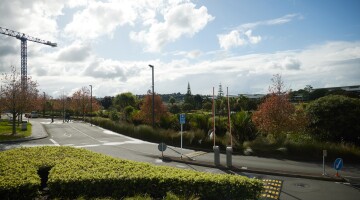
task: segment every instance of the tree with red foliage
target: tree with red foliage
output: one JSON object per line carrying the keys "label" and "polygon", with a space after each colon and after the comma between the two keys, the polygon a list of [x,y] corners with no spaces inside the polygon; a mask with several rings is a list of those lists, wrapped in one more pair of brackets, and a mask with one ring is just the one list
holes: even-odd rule
{"label": "tree with red foliage", "polygon": [[[134,117],[135,119],[140,120],[144,123],[150,125],[152,124],[152,96],[151,94],[147,94],[140,108],[140,112],[137,113]],[[166,107],[163,103],[161,97],[158,95],[154,95],[154,105],[155,119],[155,123],[158,124],[159,124],[162,118],[167,117],[168,117],[168,112]]]}
{"label": "tree with red foliage", "polygon": [[21,80],[20,74],[16,70],[13,65],[10,74],[3,74],[2,81],[2,85],[0,91],[0,102],[2,109],[7,111],[12,114],[12,135],[16,135],[16,126],[15,128],[16,119],[22,115],[20,114],[29,111],[30,111],[36,106],[37,102],[38,89],[37,88],[38,84],[30,79],[32,78],[28,76],[24,83]]}
{"label": "tree with red foliage", "polygon": [[294,105],[289,102],[288,93],[283,91],[284,85],[280,75],[276,74],[272,79],[273,85],[268,89],[271,93],[259,107],[257,111],[253,113],[252,117],[252,121],[261,132],[266,135],[273,135],[276,140],[280,139],[287,133],[295,132],[299,131],[303,131],[306,126],[308,120],[303,110],[301,109],[296,109]]}

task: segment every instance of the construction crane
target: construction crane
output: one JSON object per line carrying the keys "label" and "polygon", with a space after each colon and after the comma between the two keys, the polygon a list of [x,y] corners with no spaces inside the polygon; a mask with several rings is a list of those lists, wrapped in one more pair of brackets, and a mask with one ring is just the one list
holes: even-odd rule
{"label": "construction crane", "polygon": [[49,41],[47,41],[37,38],[12,30],[6,28],[0,27],[0,33],[6,35],[17,38],[18,39],[21,41],[21,81],[24,85],[27,79],[27,41],[30,41],[54,47],[58,46],[57,45],[57,43],[53,43]]}

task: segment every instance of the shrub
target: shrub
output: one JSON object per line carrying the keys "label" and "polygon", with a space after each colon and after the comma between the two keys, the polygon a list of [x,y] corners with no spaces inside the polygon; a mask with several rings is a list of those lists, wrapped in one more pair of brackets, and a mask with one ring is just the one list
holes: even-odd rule
{"label": "shrub", "polygon": [[236,137],[237,140],[241,143],[245,142],[243,141],[248,141],[253,140],[256,138],[257,134],[256,128],[255,127],[251,120],[251,115],[252,114],[247,111],[241,111],[231,115],[232,131],[232,135]]}
{"label": "shrub", "polygon": [[360,100],[343,96],[337,95],[330,95],[318,99],[308,104],[306,111],[309,115],[311,119],[310,127],[313,134],[318,137],[318,139],[327,141],[352,143],[360,146],[360,125],[359,121],[360,111]]}
{"label": "shrub", "polygon": [[114,121],[119,121],[120,118],[119,115],[116,110],[112,110],[111,112],[110,110],[109,117],[110,119]]}
{"label": "shrub", "polygon": [[152,197],[157,198],[163,198],[169,190],[174,194],[189,196],[193,194],[197,194],[204,199],[254,199],[258,198],[262,189],[262,184],[259,180],[225,174],[213,174],[162,166],[156,166],[149,164],[132,161],[118,159],[81,149],[69,147],[34,147],[16,149],[0,152],[0,196],[6,199],[19,199],[34,198],[41,183],[37,170],[44,167],[51,167],[47,184],[51,198],[61,198],[70,199],[80,197],[88,198],[95,197],[109,197],[121,198],[127,196],[132,196],[138,194],[148,194]]}

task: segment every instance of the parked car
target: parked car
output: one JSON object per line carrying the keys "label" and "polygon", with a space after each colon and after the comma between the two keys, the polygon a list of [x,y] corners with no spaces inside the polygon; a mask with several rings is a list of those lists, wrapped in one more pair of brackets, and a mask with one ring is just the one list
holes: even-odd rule
{"label": "parked car", "polygon": [[38,118],[38,113],[36,111],[32,111],[31,114],[31,118]]}
{"label": "parked car", "polygon": [[35,111],[30,112],[32,113],[25,113],[25,117],[28,118],[38,118],[38,113]]}

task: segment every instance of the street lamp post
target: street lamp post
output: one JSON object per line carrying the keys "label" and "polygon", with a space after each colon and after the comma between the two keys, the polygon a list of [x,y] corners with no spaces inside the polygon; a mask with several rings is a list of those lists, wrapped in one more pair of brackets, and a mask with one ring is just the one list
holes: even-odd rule
{"label": "street lamp post", "polygon": [[92,85],[89,85],[91,89],[91,93],[90,104],[90,124],[92,127]]}
{"label": "street lamp post", "polygon": [[152,126],[154,129],[155,125],[155,119],[154,104],[154,67],[153,65],[149,65],[150,68],[152,68]]}
{"label": "street lamp post", "polygon": [[43,92],[44,96],[44,100],[43,111],[43,118],[45,118],[45,111],[46,103],[46,99],[45,92]]}

